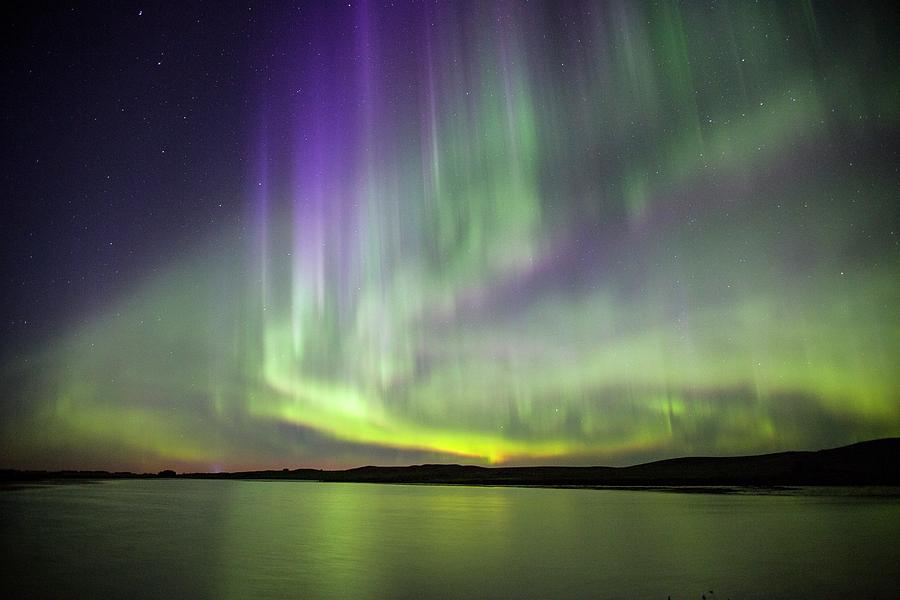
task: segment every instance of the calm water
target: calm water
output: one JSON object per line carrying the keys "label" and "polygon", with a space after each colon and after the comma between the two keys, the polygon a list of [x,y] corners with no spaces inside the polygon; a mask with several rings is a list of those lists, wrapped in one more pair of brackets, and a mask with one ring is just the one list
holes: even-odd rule
{"label": "calm water", "polygon": [[153,480],[48,486],[0,493],[1,568],[4,597],[233,598],[273,597],[396,598],[698,598],[705,592],[708,598],[897,598],[900,582],[900,499],[812,494],[772,496],[687,494],[652,492],[264,482]]}

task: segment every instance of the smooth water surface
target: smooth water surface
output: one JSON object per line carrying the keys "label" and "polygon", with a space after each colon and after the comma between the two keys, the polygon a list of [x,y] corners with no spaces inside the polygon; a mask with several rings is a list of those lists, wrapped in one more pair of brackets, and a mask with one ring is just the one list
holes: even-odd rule
{"label": "smooth water surface", "polygon": [[900,586],[900,499],[896,496],[821,494],[813,490],[791,495],[725,495],[632,491],[381,485],[293,482],[174,480],[127,480],[27,488],[0,493],[2,572],[0,587],[6,597],[235,598],[668,598],[842,598],[895,598]]}

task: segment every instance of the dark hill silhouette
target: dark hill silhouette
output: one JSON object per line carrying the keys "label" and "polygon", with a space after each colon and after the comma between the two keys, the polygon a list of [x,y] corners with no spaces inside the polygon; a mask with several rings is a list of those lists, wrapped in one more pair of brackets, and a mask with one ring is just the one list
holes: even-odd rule
{"label": "dark hill silhouette", "polygon": [[705,486],[716,485],[751,486],[818,485],[900,485],[900,437],[859,443],[839,448],[810,452],[791,452],[739,457],[693,457],[664,460],[627,467],[486,467],[451,465],[422,465],[406,467],[365,467],[343,471],[322,472],[316,479],[325,481],[505,485],[599,486]]}
{"label": "dark hill silhouette", "polygon": [[[799,451],[736,457],[688,457],[664,460],[627,467],[487,467],[452,464],[429,464],[400,467],[367,466],[339,471],[309,469],[252,471],[231,473],[180,473],[177,478],[264,479],[341,482],[443,484],[513,486],[633,487],[646,486],[813,486],[900,485],[900,438],[887,438],[819,451]],[[100,471],[71,471],[57,472],[0,470],[0,481],[28,481],[58,479],[98,479],[158,476]],[[169,477],[175,477],[175,473],[163,472]]]}

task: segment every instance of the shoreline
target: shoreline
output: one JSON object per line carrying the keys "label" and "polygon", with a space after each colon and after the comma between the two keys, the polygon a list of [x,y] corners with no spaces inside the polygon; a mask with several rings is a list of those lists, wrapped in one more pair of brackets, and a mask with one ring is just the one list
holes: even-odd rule
{"label": "shoreline", "polygon": [[900,486],[900,437],[858,443],[843,447],[816,451],[800,451],[736,457],[689,457],[663,460],[626,467],[589,466],[585,467],[550,466],[518,467],[488,467],[453,464],[430,464],[394,467],[367,466],[335,471],[308,468],[211,473],[180,473],[167,469],[156,474],[100,471],[35,471],[0,469],[0,488],[12,483],[57,481],[63,483],[92,480],[143,479],[210,479],[452,485],[646,490],[718,493],[744,493],[748,490],[785,491],[792,488],[813,486],[847,488],[871,486]]}

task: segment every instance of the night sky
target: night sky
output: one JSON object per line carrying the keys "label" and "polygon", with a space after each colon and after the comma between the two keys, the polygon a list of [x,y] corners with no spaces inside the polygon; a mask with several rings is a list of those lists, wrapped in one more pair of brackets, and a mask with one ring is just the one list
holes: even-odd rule
{"label": "night sky", "polygon": [[532,464],[619,464],[689,454],[734,454],[823,447],[900,434],[900,23],[889,4],[796,2],[349,2],[105,2],[37,7],[28,2],[2,8],[2,314],[0,358],[0,467],[205,470],[441,462]]}

